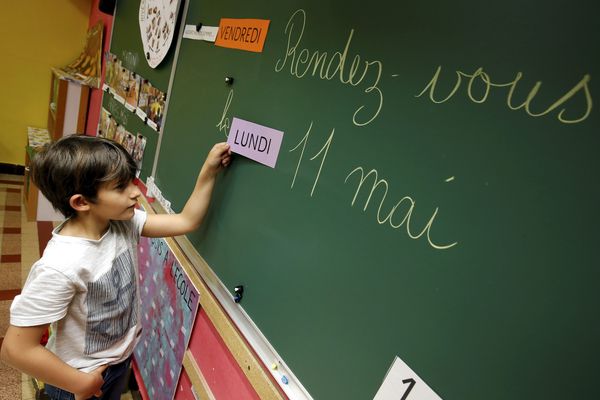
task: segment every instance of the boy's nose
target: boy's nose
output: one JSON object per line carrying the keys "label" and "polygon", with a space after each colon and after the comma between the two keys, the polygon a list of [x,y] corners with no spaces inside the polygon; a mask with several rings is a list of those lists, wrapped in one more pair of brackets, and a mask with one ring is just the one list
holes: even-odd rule
{"label": "boy's nose", "polygon": [[130,197],[133,198],[138,198],[140,195],[141,197],[141,192],[139,188],[133,183],[131,183],[130,186]]}

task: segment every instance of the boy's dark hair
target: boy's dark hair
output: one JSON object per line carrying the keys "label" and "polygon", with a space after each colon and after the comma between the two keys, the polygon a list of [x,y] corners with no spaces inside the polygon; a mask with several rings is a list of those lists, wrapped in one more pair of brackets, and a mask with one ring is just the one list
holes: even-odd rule
{"label": "boy's dark hair", "polygon": [[97,200],[97,193],[100,186],[105,183],[114,181],[116,185],[124,187],[135,178],[136,165],[130,154],[119,143],[100,137],[94,137],[82,135],[70,135],[48,145],[33,157],[31,164],[31,178],[51,204],[67,218],[76,215],[69,202],[72,195],[81,194],[89,201],[93,203]]}

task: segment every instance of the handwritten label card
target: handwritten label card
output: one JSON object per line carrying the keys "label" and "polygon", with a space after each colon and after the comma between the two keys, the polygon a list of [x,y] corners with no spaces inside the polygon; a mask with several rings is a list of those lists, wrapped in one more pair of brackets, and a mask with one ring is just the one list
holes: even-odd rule
{"label": "handwritten label card", "polygon": [[215,44],[218,46],[237,49],[254,52],[262,52],[270,21],[271,20],[253,19],[238,19],[222,18],[220,22],[219,31]]}
{"label": "handwritten label card", "polygon": [[260,125],[234,117],[233,119],[227,142],[231,147],[232,152],[237,153],[263,164],[273,168],[275,167],[283,136],[283,132],[278,130]]}
{"label": "handwritten label card", "polygon": [[376,394],[373,400],[442,400],[411,368],[398,357],[396,357],[393,362],[380,388]]}
{"label": "handwritten label card", "polygon": [[211,42],[215,42],[218,30],[218,27],[208,26],[202,26],[200,30],[197,30],[195,25],[186,25],[183,36],[185,39],[202,40]]}

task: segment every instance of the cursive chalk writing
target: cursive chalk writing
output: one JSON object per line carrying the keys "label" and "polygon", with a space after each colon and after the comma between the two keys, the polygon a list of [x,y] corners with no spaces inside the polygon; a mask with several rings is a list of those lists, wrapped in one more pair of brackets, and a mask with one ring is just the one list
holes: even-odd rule
{"label": "cursive chalk writing", "polygon": [[[520,105],[513,105],[513,98],[517,85],[524,75],[520,72],[517,73],[512,81],[505,83],[496,83],[492,82],[490,77],[481,67],[477,69],[471,75],[461,71],[455,71],[457,79],[454,86],[445,98],[437,99],[435,97],[436,86],[440,77],[442,67],[438,66],[431,80],[421,92],[414,97],[420,97],[426,93],[431,101],[437,104],[446,102],[454,96],[461,85],[463,78],[468,79],[467,88],[467,95],[471,101],[478,103],[482,103],[486,101],[490,92],[491,88],[509,87],[506,99],[506,103],[509,109],[514,110],[524,109],[527,114],[533,117],[540,117],[550,113],[567,102],[579,92],[583,92],[585,99],[585,110],[582,115],[575,117],[566,117],[566,108],[562,108],[558,114],[557,119],[561,122],[567,124],[572,124],[582,122],[590,115],[592,108],[592,98],[588,84],[591,78],[589,74],[584,75],[582,79],[571,89],[544,110],[540,112],[535,112],[531,109],[532,103],[539,91],[542,84],[542,81],[537,81],[529,92],[526,98]],[[475,95],[473,87],[477,83],[483,83],[483,92],[479,97]]]}
{"label": "cursive chalk writing", "polygon": [[[323,153],[323,157],[316,176],[310,195],[312,197],[314,193],[315,189],[320,177],[322,169],[324,164],[335,133],[335,127],[322,147],[310,160],[313,161]],[[291,189],[293,189],[300,166],[303,159],[304,152],[313,126],[312,120],[307,132],[300,142],[292,149],[291,148],[290,152],[296,151],[302,143],[301,152],[291,185]]]}
{"label": "cursive chalk writing", "polygon": [[[421,232],[416,234],[411,230],[411,217],[415,209],[416,203],[410,196],[405,196],[393,206],[386,216],[382,218],[384,204],[387,196],[389,186],[386,180],[378,178],[378,170],[372,169],[365,176],[365,171],[363,167],[359,166],[354,169],[346,176],[345,183],[347,183],[349,178],[356,173],[360,172],[360,178],[351,206],[354,206],[358,196],[366,180],[372,175],[373,177],[373,184],[363,207],[363,211],[366,211],[374,193],[379,187],[383,188],[383,193],[378,207],[376,219],[379,224],[389,224],[391,228],[397,229],[405,225],[407,235],[412,239],[418,239],[426,234],[429,245],[434,248],[440,250],[448,249],[458,244],[458,242],[443,245],[435,243],[431,237],[431,229],[438,212],[437,206],[428,222]],[[404,204],[408,206],[408,210],[399,222],[394,223],[393,219],[398,208]]]}
{"label": "cursive chalk writing", "polygon": [[216,125],[219,131],[224,132],[225,136],[228,137],[228,133],[230,126],[230,119],[226,116],[232,101],[234,93],[232,88],[230,89],[225,104],[220,121]]}
{"label": "cursive chalk writing", "polygon": [[127,125],[128,121],[128,116],[132,112],[127,111],[121,103],[120,103],[111,96],[108,103],[108,110],[115,118],[117,122],[123,125]]}
{"label": "cursive chalk writing", "polygon": [[[291,15],[284,32],[287,36],[287,47],[283,58],[279,58],[275,65],[275,71],[280,73],[287,64],[290,74],[299,79],[303,78],[312,70],[310,74],[324,80],[331,80],[337,77],[342,84],[358,87],[370,75],[370,85],[365,88],[363,92],[374,96],[376,104],[374,111],[367,112],[364,105],[360,105],[355,111],[352,119],[354,124],[358,126],[367,125],[376,119],[381,111],[383,104],[383,91],[378,87],[383,67],[381,60],[361,61],[361,56],[356,54],[349,67],[347,63],[348,54],[355,29],[351,29],[343,51],[336,51],[328,58],[328,53],[318,50],[311,51],[306,48],[299,49],[306,24],[306,12],[300,8]],[[295,29],[297,23],[299,28]]]}
{"label": "cursive chalk writing", "polygon": [[137,53],[134,53],[123,49],[122,54],[122,59],[121,57],[123,67],[127,68],[128,69],[132,72],[136,70],[138,63],[139,58]]}

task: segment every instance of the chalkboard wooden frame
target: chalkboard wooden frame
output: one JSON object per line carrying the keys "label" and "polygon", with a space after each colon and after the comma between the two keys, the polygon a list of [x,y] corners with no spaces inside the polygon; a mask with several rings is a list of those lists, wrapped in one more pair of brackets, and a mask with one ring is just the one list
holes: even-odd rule
{"label": "chalkboard wooden frame", "polygon": [[[266,339],[241,308],[236,305],[224,286],[216,275],[185,236],[178,236],[171,238],[166,238],[169,247],[199,292],[200,305],[205,311],[234,357],[261,399],[283,400],[280,390],[284,392],[290,399],[312,399],[296,378],[287,367],[281,358],[272,348]],[[165,214],[166,212],[158,202],[149,203],[145,198],[141,198],[140,203],[151,213]],[[278,387],[273,383],[280,380],[282,373],[289,377],[289,384]],[[273,363],[277,364],[278,368],[267,370]]]}

